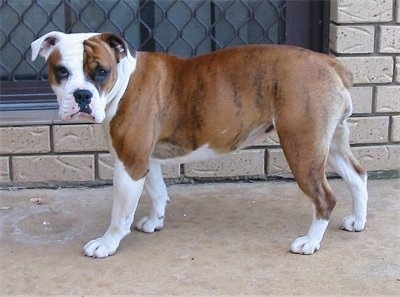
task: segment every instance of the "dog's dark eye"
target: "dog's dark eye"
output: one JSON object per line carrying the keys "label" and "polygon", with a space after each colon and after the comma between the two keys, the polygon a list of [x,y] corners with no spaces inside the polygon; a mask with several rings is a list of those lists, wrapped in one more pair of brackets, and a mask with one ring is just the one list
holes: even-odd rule
{"label": "dog's dark eye", "polygon": [[99,68],[95,71],[94,76],[94,80],[100,83],[104,82],[108,77],[110,71],[104,68]]}
{"label": "dog's dark eye", "polygon": [[69,72],[67,68],[63,66],[57,66],[55,70],[55,72],[58,78],[60,79],[64,79],[68,77],[69,76]]}

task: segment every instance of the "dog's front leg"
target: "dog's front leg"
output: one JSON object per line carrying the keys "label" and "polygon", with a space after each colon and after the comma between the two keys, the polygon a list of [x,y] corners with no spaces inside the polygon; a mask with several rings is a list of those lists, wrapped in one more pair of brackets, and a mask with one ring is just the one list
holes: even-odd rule
{"label": "dog's front leg", "polygon": [[135,224],[135,227],[139,230],[146,233],[153,233],[154,231],[158,231],[162,229],[164,225],[165,208],[170,201],[165,183],[163,179],[161,167],[159,163],[154,162],[150,162],[150,168],[144,187],[146,191],[150,197],[152,205],[149,215],[144,217]]}
{"label": "dog's front leg", "polygon": [[116,252],[122,238],[130,232],[131,225],[133,221],[138,202],[143,189],[145,178],[134,182],[124,168],[121,162],[117,160],[115,163],[115,168],[113,182],[114,183],[113,204],[110,225],[104,235],[87,243],[84,248],[84,254],[91,257],[102,258],[112,255]]}

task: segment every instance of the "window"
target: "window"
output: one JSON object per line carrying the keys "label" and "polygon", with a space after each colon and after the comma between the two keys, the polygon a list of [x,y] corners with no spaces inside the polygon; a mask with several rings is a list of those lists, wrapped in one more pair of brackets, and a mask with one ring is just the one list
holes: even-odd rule
{"label": "window", "polygon": [[0,3],[0,50],[1,89],[0,110],[43,109],[52,109],[57,107],[55,99],[47,81],[47,70],[43,60],[30,61],[30,42],[49,31],[56,30],[66,32],[99,32],[110,31],[123,35],[131,47],[138,50],[162,51],[189,57],[209,52],[218,49],[242,44],[255,43],[294,44],[320,51],[327,50],[327,25],[329,1],[251,0],[123,0],[63,0],[28,0],[10,1],[5,0]]}

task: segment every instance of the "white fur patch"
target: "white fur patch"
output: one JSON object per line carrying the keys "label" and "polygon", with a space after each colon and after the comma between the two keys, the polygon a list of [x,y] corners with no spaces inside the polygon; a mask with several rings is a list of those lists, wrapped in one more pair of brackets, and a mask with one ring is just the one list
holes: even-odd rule
{"label": "white fur patch", "polygon": [[367,205],[368,201],[367,180],[367,174],[360,176],[355,170],[349,159],[348,155],[351,154],[350,148],[348,147],[349,131],[346,121],[344,121],[341,127],[337,128],[341,130],[336,131],[336,134],[331,143],[328,159],[328,162],[341,177],[342,177],[350,191],[353,203],[352,214],[343,218],[341,229],[348,231],[361,231],[364,229],[367,219]]}
{"label": "white fur patch", "polygon": [[117,160],[115,163],[114,180],[114,198],[110,225],[105,233],[102,237],[92,240],[85,245],[84,250],[84,254],[91,257],[99,258],[103,258],[114,254],[118,247],[122,238],[130,232],[130,228],[133,221],[139,199],[142,192],[145,180],[144,178],[138,181],[133,181],[124,168],[121,162]]}
{"label": "white fur patch", "polygon": [[150,233],[161,230],[164,225],[165,209],[170,200],[168,196],[167,189],[162,176],[161,166],[159,163],[151,162],[150,164],[149,173],[146,178],[145,185],[145,189],[149,196],[151,200],[152,206],[150,211],[148,215],[139,220],[135,225],[136,228],[141,231],[146,233]]}
{"label": "white fur patch", "polygon": [[320,243],[322,239],[329,222],[329,220],[317,219],[314,214],[312,222],[308,231],[306,235],[298,238],[293,242],[290,249],[293,253],[309,255],[320,249]]}
{"label": "white fur patch", "polygon": [[173,158],[167,159],[151,159],[155,162],[162,164],[179,164],[193,162],[201,161],[216,158],[222,155],[209,147],[209,144],[206,144],[201,147],[184,156],[180,157]]}

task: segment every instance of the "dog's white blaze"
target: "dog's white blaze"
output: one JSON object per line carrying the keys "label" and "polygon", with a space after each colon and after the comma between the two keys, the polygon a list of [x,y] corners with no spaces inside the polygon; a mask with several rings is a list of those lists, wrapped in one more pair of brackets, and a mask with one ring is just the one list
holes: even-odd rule
{"label": "dog's white blaze", "polygon": [[87,79],[83,69],[83,41],[79,41],[74,47],[74,50],[68,52],[62,55],[61,65],[63,65],[68,68],[70,75],[65,83],[63,92],[64,92],[63,102],[60,102],[61,109],[64,114],[60,114],[62,118],[65,118],[71,116],[79,110],[79,106],[75,101],[73,94],[77,89],[82,89],[90,91],[93,95],[93,96],[89,105],[92,110],[91,114],[94,118],[95,122],[102,122],[105,117],[105,103],[106,99],[101,96],[93,84]]}
{"label": "dog's white blaze", "polygon": [[175,158],[163,159],[151,159],[155,162],[162,164],[176,164],[194,162],[200,161],[217,158],[218,157],[222,155],[209,147],[209,144],[206,144],[184,156]]}
{"label": "dog's white blaze", "polygon": [[92,101],[89,105],[92,110],[91,116],[92,116],[95,122],[99,123],[103,121],[105,117],[105,109],[106,101],[105,94],[100,94],[93,84],[87,79],[83,69],[83,52],[84,50],[83,41],[98,34],[99,33],[85,33],[70,36],[73,38],[63,39],[61,38],[55,45],[53,50],[46,52],[46,60],[54,49],[63,49],[59,64],[67,68],[70,74],[67,80],[61,82],[61,86],[51,86],[56,94],[60,106],[59,113],[62,120],[71,120],[75,114],[77,114],[79,110],[79,106],[75,101],[73,94],[77,89],[82,89],[90,91],[93,94]]}

